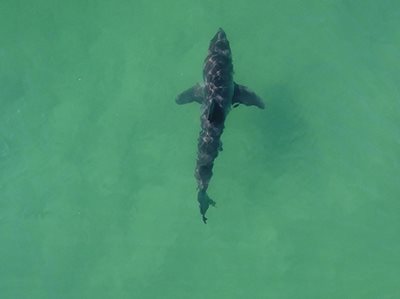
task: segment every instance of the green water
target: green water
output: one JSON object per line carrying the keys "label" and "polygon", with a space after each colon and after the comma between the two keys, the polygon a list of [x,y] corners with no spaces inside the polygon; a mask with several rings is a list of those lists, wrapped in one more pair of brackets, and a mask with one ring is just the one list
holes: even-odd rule
{"label": "green water", "polygon": [[[363,0],[267,1],[58,1],[42,0],[34,1],[0,0],[0,298],[139,298],[203,298],[340,299],[347,298],[400,299],[400,126],[400,2]],[[219,26],[225,29],[232,46],[236,81],[249,86],[265,99],[267,110],[245,107],[235,108],[228,117],[223,138],[224,150],[217,159],[209,193],[217,202],[217,208],[208,210],[208,225],[202,224],[197,205],[194,172],[200,111],[197,104],[178,106],[174,101],[176,94],[201,79],[202,64],[209,42]]]}

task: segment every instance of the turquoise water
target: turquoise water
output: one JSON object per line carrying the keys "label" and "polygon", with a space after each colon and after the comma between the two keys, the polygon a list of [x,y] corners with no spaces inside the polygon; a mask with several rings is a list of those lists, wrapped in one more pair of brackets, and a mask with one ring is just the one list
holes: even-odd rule
{"label": "turquoise water", "polygon": [[[400,188],[398,180],[400,172],[400,88],[400,1],[294,1],[48,1],[14,1],[0,0],[0,298],[325,298],[400,299]],[[223,138],[224,150],[217,159],[209,193],[217,202],[217,207],[208,211],[208,225],[202,224],[197,205],[194,172],[200,111],[197,104],[178,106],[174,101],[177,94],[201,79],[202,64],[210,40],[220,26],[225,29],[232,47],[236,81],[249,86],[265,99],[267,110],[245,107],[235,108],[228,117]]]}

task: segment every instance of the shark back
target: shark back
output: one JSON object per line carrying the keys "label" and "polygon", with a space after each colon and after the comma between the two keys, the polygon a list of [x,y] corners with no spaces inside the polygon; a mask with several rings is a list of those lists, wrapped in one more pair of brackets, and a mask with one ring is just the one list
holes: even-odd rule
{"label": "shark back", "polygon": [[230,46],[225,33],[221,28],[219,30],[211,41],[210,44],[207,57],[205,58],[203,70],[204,90],[204,105],[207,113],[211,122],[220,122],[224,120],[232,105],[232,98],[234,93],[233,70],[232,58]]}

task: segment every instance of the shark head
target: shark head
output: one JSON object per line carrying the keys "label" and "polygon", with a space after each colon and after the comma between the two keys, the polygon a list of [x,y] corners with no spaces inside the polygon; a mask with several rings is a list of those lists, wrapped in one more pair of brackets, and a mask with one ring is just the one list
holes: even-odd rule
{"label": "shark head", "polygon": [[226,34],[222,28],[219,28],[219,29],[210,42],[209,49],[209,53],[224,54],[222,55],[230,56],[231,52],[229,42],[227,39]]}

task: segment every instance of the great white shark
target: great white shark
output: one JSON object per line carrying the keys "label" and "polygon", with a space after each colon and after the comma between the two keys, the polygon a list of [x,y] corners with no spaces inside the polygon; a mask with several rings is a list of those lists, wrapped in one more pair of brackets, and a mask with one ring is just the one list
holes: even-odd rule
{"label": "great white shark", "polygon": [[210,198],[207,193],[208,186],[213,173],[214,162],[222,148],[221,136],[223,132],[225,120],[232,107],[236,107],[240,104],[248,106],[252,105],[262,109],[266,108],[265,107],[263,100],[255,93],[245,86],[236,83],[233,79],[233,71],[232,56],[229,42],[223,29],[221,27],[209,43],[208,54],[204,61],[203,72],[203,82],[197,84],[178,95],[176,99],[176,104],[184,104],[192,102],[197,102],[201,104],[201,129],[198,140],[198,149],[195,173],[198,189],[198,199],[200,211],[204,224],[207,220],[206,213],[210,205],[215,207],[215,201]]}

